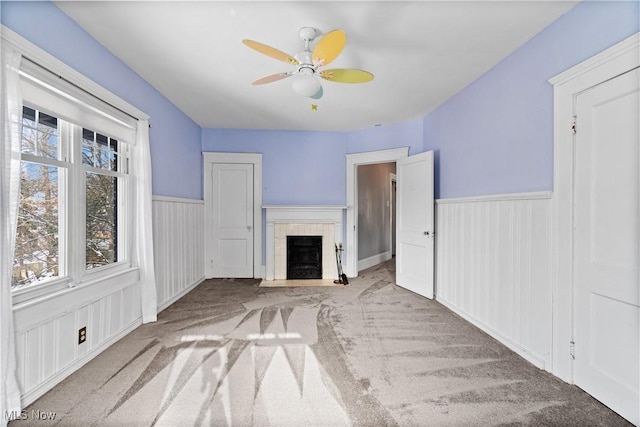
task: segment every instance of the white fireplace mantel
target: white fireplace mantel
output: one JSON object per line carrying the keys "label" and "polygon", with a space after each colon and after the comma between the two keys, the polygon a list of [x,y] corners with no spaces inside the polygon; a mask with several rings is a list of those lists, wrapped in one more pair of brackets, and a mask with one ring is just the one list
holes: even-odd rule
{"label": "white fireplace mantel", "polygon": [[[334,251],[334,243],[342,244],[343,232],[343,213],[347,206],[323,205],[262,205],[266,212],[266,273],[266,280],[282,279],[281,269],[276,266],[282,264],[282,246],[277,247],[276,240],[281,240],[276,238],[276,224],[286,224],[288,228],[297,230],[296,234],[309,234],[308,230],[314,225],[333,224],[332,241],[323,240],[323,253],[327,254]],[[323,278],[338,278],[334,263],[329,263],[327,258],[327,263],[323,262]]]}

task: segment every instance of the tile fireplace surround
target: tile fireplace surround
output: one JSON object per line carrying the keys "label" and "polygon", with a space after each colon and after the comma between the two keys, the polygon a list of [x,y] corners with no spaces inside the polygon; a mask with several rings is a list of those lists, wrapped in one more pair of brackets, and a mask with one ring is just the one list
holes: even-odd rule
{"label": "tile fireplace surround", "polygon": [[337,279],[337,270],[335,258],[335,243],[342,243],[343,233],[343,213],[346,207],[342,206],[304,206],[271,205],[262,207],[266,210],[266,280],[286,280],[286,242],[289,235],[299,236],[306,235],[322,236],[322,279]]}

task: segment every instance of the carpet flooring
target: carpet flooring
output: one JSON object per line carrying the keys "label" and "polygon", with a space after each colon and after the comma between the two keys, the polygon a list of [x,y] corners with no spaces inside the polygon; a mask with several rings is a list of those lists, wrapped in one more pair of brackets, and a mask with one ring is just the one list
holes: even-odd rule
{"label": "carpet flooring", "polygon": [[346,287],[260,288],[258,280],[208,280],[158,315],[159,321],[136,329],[32,404],[27,410],[55,411],[55,421],[13,421],[11,427],[30,425],[93,426],[203,426],[207,425],[304,426],[622,426],[630,424],[587,394],[532,366],[507,348],[434,301],[427,300],[396,286],[393,260],[364,271]]}

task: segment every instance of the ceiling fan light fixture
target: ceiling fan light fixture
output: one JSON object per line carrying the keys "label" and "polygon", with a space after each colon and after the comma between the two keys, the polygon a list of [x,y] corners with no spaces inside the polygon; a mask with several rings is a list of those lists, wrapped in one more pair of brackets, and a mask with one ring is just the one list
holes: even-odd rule
{"label": "ceiling fan light fixture", "polygon": [[319,78],[329,81],[341,83],[363,83],[373,80],[373,74],[363,70],[344,68],[325,70],[318,70],[336,59],[346,45],[346,33],[342,30],[338,29],[328,32],[317,42],[312,50],[309,43],[322,33],[310,27],[304,27],[299,30],[299,35],[304,44],[304,50],[292,56],[268,45],[244,38],[243,43],[250,48],[273,58],[296,66],[295,71],[284,72],[267,76],[254,81],[252,85],[260,85],[277,81],[293,76],[292,87],[297,94],[313,99],[322,99],[324,91]]}
{"label": "ceiling fan light fixture", "polygon": [[311,74],[302,74],[294,78],[292,85],[295,92],[302,96],[311,97],[317,94],[321,88],[320,82]]}

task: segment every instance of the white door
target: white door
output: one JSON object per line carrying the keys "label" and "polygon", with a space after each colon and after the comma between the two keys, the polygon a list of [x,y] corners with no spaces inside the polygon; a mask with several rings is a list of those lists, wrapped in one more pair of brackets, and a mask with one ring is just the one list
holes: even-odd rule
{"label": "white door", "polygon": [[433,299],[434,295],[434,193],[433,166],[433,152],[431,151],[397,160],[396,181],[396,202],[397,206],[396,219],[396,280],[397,284],[420,295]]}
{"label": "white door", "polygon": [[227,164],[213,163],[212,168],[212,217],[208,220],[212,221],[211,264],[212,277],[237,278],[248,278],[253,277],[254,229],[253,218],[254,214],[253,175],[253,164]]}
{"label": "white door", "polygon": [[575,261],[574,336],[575,346],[574,383],[635,424],[640,423],[639,392],[640,371],[639,332],[640,305],[639,280],[639,167],[640,70],[636,69],[599,85],[577,96],[576,104],[577,130],[575,144],[574,247]]}

